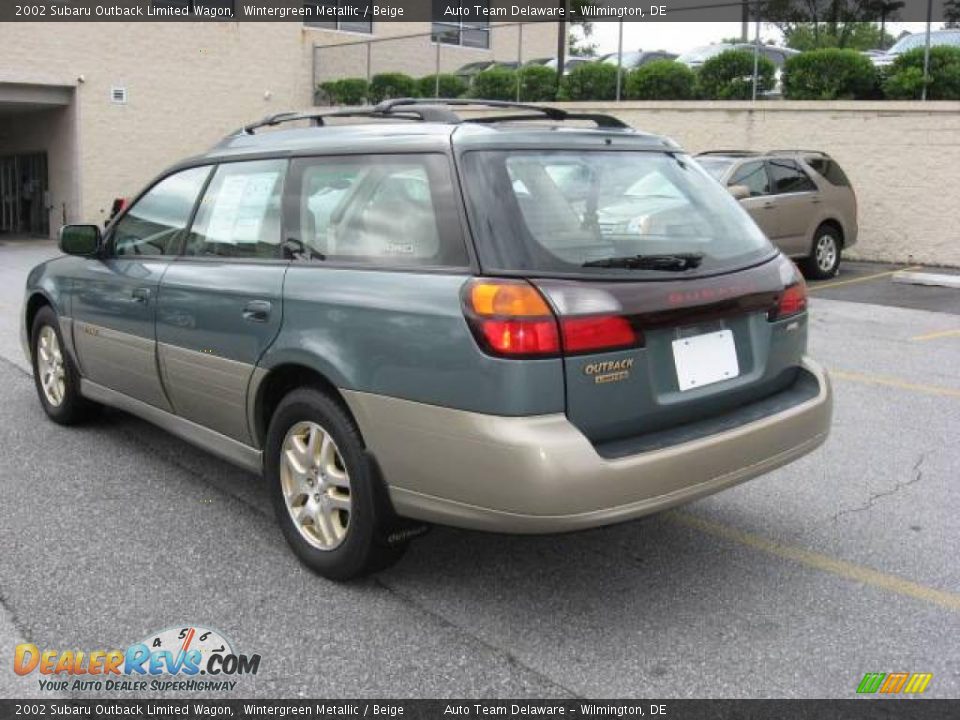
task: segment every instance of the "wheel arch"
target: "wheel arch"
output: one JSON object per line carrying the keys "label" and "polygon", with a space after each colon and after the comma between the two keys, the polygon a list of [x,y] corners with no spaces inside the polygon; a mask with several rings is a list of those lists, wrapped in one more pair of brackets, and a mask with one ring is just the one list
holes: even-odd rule
{"label": "wheel arch", "polygon": [[284,362],[269,368],[257,368],[261,375],[253,381],[250,408],[251,434],[257,446],[262,448],[265,443],[270,420],[283,397],[293,390],[302,387],[313,387],[323,392],[338,404],[354,421],[362,431],[356,417],[337,385],[330,380],[327,375],[316,368],[301,362]]}
{"label": "wheel arch", "polygon": [[[827,226],[835,229],[839,235],[839,244],[841,251],[845,245],[846,232],[842,222],[837,218],[829,216],[820,221],[815,228],[814,235],[815,236],[821,227]],[[814,237],[814,241],[817,239]]]}

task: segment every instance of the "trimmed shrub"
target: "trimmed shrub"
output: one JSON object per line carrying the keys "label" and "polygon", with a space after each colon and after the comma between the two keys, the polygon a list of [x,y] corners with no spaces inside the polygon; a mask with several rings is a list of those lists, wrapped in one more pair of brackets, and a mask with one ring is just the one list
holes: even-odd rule
{"label": "trimmed shrub", "polygon": [[370,84],[370,94],[373,102],[379,102],[386,99],[395,98],[412,97],[416,92],[416,82],[414,78],[402,73],[382,73],[372,76]]}
{"label": "trimmed shrub", "polygon": [[580,64],[573,68],[569,74],[563,77],[561,84],[562,99],[574,101],[583,100],[616,100],[617,66],[603,62],[590,62]]}
{"label": "trimmed shrub", "polygon": [[696,93],[696,74],[687,66],[682,63],[664,59],[650,62],[628,73],[625,84],[625,95],[626,99],[647,100],[684,100],[694,98]]}
{"label": "trimmed shrub", "polygon": [[531,102],[552,101],[556,96],[556,73],[553,69],[540,65],[530,65],[519,69],[520,81],[520,97],[522,101]]}
{"label": "trimmed shrub", "polygon": [[[467,90],[467,84],[459,77],[455,75],[442,73],[439,75],[428,75],[417,80],[417,93],[419,97],[426,97],[457,98],[464,94]],[[439,76],[439,95],[437,93],[437,80]]]}
{"label": "trimmed shrub", "polygon": [[[746,50],[727,50],[705,61],[698,71],[698,82],[699,92],[705,99],[752,99],[752,80],[754,65],[754,53]],[[775,64],[761,55],[758,59],[758,82],[757,91],[758,95],[772,89],[774,85]]]}
{"label": "trimmed shrub", "polygon": [[801,100],[863,99],[875,96],[878,83],[877,72],[869,58],[852,49],[826,48],[802,53],[788,58],[785,64],[782,80],[784,97],[788,99]]}
{"label": "trimmed shrub", "polygon": [[473,77],[470,94],[472,98],[510,101],[516,99],[517,77],[516,71],[500,67],[495,67],[478,73]]}
{"label": "trimmed shrub", "polygon": [[322,83],[317,88],[326,98],[331,105],[361,105],[365,103],[370,95],[370,89],[367,80],[363,78],[346,78]]}
{"label": "trimmed shrub", "polygon": [[[927,90],[927,98],[931,100],[960,100],[960,48],[949,46],[936,46],[930,48],[929,76]],[[883,83],[883,90],[889,99],[920,99],[922,95],[923,81],[924,48],[920,47],[899,55],[889,68]]]}

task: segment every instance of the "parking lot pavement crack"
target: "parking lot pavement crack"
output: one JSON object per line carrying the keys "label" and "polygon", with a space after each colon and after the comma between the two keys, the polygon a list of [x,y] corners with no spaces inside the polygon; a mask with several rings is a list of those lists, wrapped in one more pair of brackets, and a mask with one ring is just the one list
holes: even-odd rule
{"label": "parking lot pavement crack", "polygon": [[923,473],[922,466],[926,459],[926,453],[922,453],[916,462],[913,467],[913,477],[909,480],[902,482],[898,481],[892,489],[871,495],[868,499],[867,502],[860,506],[839,511],[832,516],[832,521],[837,522],[840,517],[851,514],[858,513],[870,510],[878,502],[883,499],[894,495],[906,488],[919,482],[923,477]]}
{"label": "parking lot pavement crack", "polygon": [[546,685],[556,688],[558,693],[570,698],[581,699],[586,697],[565,686],[533,667],[525,663],[509,651],[486,640],[462,626],[450,620],[408,594],[389,584],[379,577],[374,577],[373,584],[377,587],[381,588],[398,600],[429,616],[440,625],[466,637],[495,655],[503,658],[511,665],[521,669],[536,677]]}

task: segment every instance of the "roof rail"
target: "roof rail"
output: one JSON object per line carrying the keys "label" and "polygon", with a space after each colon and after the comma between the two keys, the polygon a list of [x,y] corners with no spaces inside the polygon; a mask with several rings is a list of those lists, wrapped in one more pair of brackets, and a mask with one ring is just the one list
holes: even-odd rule
{"label": "roof rail", "polygon": [[[569,112],[555,107],[494,100],[453,99],[445,98],[399,98],[383,101],[377,105],[326,111],[284,112],[271,115],[243,127],[231,135],[251,135],[261,128],[274,126],[284,123],[309,120],[316,126],[324,126],[328,118],[361,118],[406,120],[455,124],[463,122],[484,123],[534,120],[544,118],[557,121],[578,120],[593,121],[598,127],[624,129],[630,127],[613,116],[602,114]],[[451,110],[449,106],[464,107],[476,106],[490,108],[523,110],[531,114],[506,115],[464,119]]]}
{"label": "roof rail", "polygon": [[774,154],[804,154],[819,155],[825,157],[830,157],[826,152],[819,150],[797,149],[774,149],[766,152],[767,155]]}
{"label": "roof rail", "polygon": [[459,123],[460,119],[456,114],[446,109],[434,106],[427,106],[405,109],[395,112],[385,112],[376,105],[356,108],[327,111],[289,112],[278,113],[242,127],[236,134],[254,134],[257,129],[274,126],[284,123],[311,119],[316,126],[324,126],[327,118],[356,118],[393,119],[432,122]]}
{"label": "roof rail", "polygon": [[473,106],[500,109],[512,109],[526,111],[537,115],[522,115],[496,116],[464,119],[458,118],[460,122],[489,123],[507,121],[516,121],[535,120],[544,118],[557,121],[580,120],[593,121],[598,127],[623,129],[630,128],[627,124],[613,116],[604,114],[571,112],[551,106],[506,101],[460,98],[398,98],[381,102],[374,108],[386,114],[394,112],[401,107],[405,113],[410,108],[422,105],[444,105],[450,107],[468,107]]}

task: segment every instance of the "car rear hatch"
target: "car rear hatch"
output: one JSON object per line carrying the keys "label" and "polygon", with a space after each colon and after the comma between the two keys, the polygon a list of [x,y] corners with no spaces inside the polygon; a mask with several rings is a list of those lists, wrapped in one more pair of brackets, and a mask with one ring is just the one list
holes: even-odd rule
{"label": "car rear hatch", "polygon": [[647,434],[724,414],[782,391],[796,381],[807,338],[805,315],[792,294],[786,296],[791,306],[785,313],[779,310],[787,286],[781,274],[791,279],[792,267],[783,268],[788,261],[778,259],[742,271],[695,281],[651,282],[632,283],[536,279],[532,281],[555,309],[562,325],[565,318],[581,318],[581,324],[599,316],[593,311],[583,313],[585,303],[606,308],[603,314],[625,319],[636,336],[633,347],[565,352],[566,411],[570,420],[596,444]]}
{"label": "car rear hatch", "polygon": [[[494,150],[465,152],[460,164],[471,223],[484,274],[465,295],[465,306],[477,339],[488,352],[506,357],[563,356],[567,417],[598,447],[734,413],[785,391],[797,382],[806,342],[806,290],[796,266],[776,252],[738,203],[685,154],[669,151],[596,151],[581,146],[570,150]],[[522,288],[534,288],[543,305]]]}

